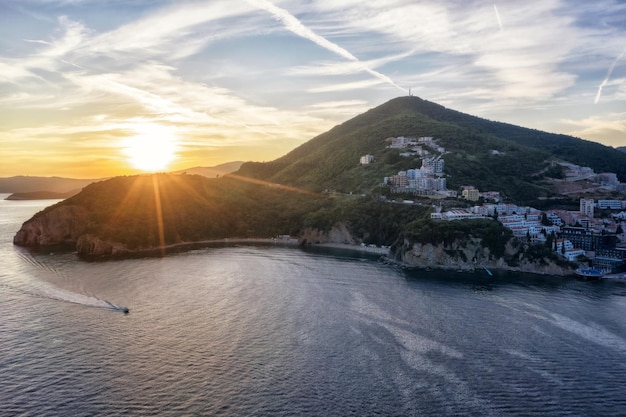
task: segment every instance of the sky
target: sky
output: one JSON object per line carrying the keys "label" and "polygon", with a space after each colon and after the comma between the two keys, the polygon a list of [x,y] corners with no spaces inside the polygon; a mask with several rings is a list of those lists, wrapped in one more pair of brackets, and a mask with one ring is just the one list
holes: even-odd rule
{"label": "sky", "polygon": [[469,114],[546,131],[569,134],[611,146],[626,146],[626,0],[527,0],[523,1],[421,0],[235,0],[175,1],[147,0],[0,0],[0,177],[23,175],[98,178],[156,170],[175,170],[239,160],[270,161],[336,125],[396,97],[414,95]]}

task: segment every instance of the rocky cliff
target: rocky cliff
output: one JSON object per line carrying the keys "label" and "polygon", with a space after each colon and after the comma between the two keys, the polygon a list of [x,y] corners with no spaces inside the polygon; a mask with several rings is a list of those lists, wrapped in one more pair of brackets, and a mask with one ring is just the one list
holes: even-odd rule
{"label": "rocky cliff", "polygon": [[396,249],[395,259],[403,264],[414,267],[470,271],[485,267],[491,269],[525,272],[537,274],[566,276],[574,274],[574,268],[558,264],[552,260],[543,258],[537,259],[530,259],[524,255],[524,251],[512,241],[507,243],[503,257],[495,257],[490,254],[489,249],[482,245],[481,239],[470,238],[466,240],[456,240],[449,245],[414,243],[405,240],[402,246]]}
{"label": "rocky cliff", "polygon": [[132,253],[126,246],[120,243],[105,241],[91,234],[84,234],[79,237],[76,243],[76,250],[79,255],[85,255],[91,257],[120,256],[126,255]]}
{"label": "rocky cliff", "polygon": [[65,206],[57,206],[36,215],[31,219],[23,224],[19,231],[14,235],[13,243],[20,246],[28,246],[32,247],[62,245],[74,245],[79,237],[83,235],[88,221],[89,216],[87,210],[78,206],[67,205]]}
{"label": "rocky cliff", "polygon": [[307,228],[303,230],[299,237],[299,243],[303,244],[338,243],[354,245],[359,244],[361,240],[357,240],[349,231],[345,224],[339,223],[332,227],[328,232],[313,228]]}
{"label": "rocky cliff", "polygon": [[76,250],[78,254],[95,257],[123,255],[131,252],[124,244],[102,240],[96,236],[86,233],[90,218],[88,210],[83,207],[72,205],[61,205],[52,207],[35,215],[31,219],[24,223],[13,239],[14,245],[31,247],[62,246]]}

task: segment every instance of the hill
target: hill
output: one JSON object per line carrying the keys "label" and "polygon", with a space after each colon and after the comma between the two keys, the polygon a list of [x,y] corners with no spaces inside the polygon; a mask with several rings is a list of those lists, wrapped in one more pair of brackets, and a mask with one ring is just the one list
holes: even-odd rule
{"label": "hill", "polygon": [[23,193],[14,193],[7,197],[6,200],[35,200],[58,199],[65,199],[77,194],[81,190],[75,190],[66,193],[62,193],[43,191],[39,191]]}
{"label": "hill", "polygon": [[235,172],[240,169],[240,168],[244,161],[233,161],[210,167],[194,167],[182,170],[170,172],[173,174],[182,174],[184,173],[192,175],[200,175],[209,178],[215,178],[227,174]]}
{"label": "hill", "polygon": [[[484,119],[459,112],[413,96],[396,98],[349,120],[310,140],[282,157],[267,163],[250,162],[243,164],[238,174],[268,181],[296,186],[318,191],[328,189],[344,192],[369,192],[375,189],[385,176],[391,176],[402,170],[420,167],[420,159],[402,157],[399,150],[387,148],[386,138],[401,136],[430,136],[438,138],[438,143],[447,150],[444,156],[449,190],[471,183],[482,190],[498,190],[514,202],[527,202],[553,194],[554,190],[549,180],[550,168],[555,161],[562,160],[593,168],[597,172],[616,172],[621,181],[626,181],[626,155],[604,145],[568,136],[548,133]],[[376,163],[365,166],[359,166],[359,157],[366,154],[374,155]]]}
{"label": "hill", "polygon": [[[0,178],[0,193],[13,193],[17,195],[13,199],[39,199],[43,198],[48,199],[66,198],[78,193],[84,187],[94,182],[101,181],[104,179],[80,179],[57,177],[15,176],[14,177]],[[214,178],[223,175],[237,171],[244,162],[238,161],[235,161],[209,167],[194,167],[178,171],[172,172],[174,174],[183,174],[181,173],[200,175],[210,178]]]}
{"label": "hill", "polygon": [[435,223],[430,218],[430,206],[394,204],[375,198],[311,193],[294,188],[264,183],[232,175],[211,179],[196,175],[153,174],[140,176],[114,178],[89,185],[78,194],[43,210],[24,223],[14,237],[14,244],[47,250],[69,249],[88,259],[157,255],[245,238],[269,238],[279,235],[298,236],[301,244],[327,242],[355,244],[359,243],[392,246],[389,255],[415,266],[473,270],[478,265],[543,273],[568,273],[568,269],[545,260],[551,251],[543,245],[538,251],[522,245],[513,238],[511,232],[499,223],[489,219]]}
{"label": "hill", "polygon": [[622,152],[626,152],[626,146],[620,146],[622,147],[617,147],[616,149]]}
{"label": "hill", "polygon": [[0,178],[0,193],[27,193],[45,191],[55,193],[69,193],[78,191],[89,184],[100,180],[96,179],[79,179],[56,177],[19,176],[18,176],[12,177]]}
{"label": "hill", "polygon": [[229,175],[214,180],[196,175],[155,174],[127,177],[117,177],[89,185],[78,194],[43,210],[24,224],[14,237],[14,243],[21,246],[40,247],[60,245],[87,255],[109,255],[151,250],[160,246],[227,238],[269,238],[279,235],[302,236],[306,230],[314,229],[327,232],[341,222],[348,228],[341,241],[355,241],[389,246],[398,240],[404,226],[415,219],[427,217],[430,209],[418,206],[394,205],[371,199],[304,192],[294,188],[263,184],[245,178]]}

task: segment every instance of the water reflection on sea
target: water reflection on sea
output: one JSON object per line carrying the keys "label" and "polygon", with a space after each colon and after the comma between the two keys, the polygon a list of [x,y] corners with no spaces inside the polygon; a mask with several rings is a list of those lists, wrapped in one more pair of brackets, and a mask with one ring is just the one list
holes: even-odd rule
{"label": "water reflection on sea", "polygon": [[[377,262],[377,257],[350,251],[314,250],[252,245],[201,249],[168,257],[92,263],[81,262],[72,254],[31,254],[11,244],[12,236],[22,222],[50,202],[0,202],[0,316],[0,415],[64,416],[73,415],[320,415],[474,415],[478,416],[543,415],[626,415],[626,398],[623,391],[626,374],[626,283],[617,281],[595,282],[518,274],[471,274],[404,270]],[[131,308],[129,316],[101,307],[98,299]]]}

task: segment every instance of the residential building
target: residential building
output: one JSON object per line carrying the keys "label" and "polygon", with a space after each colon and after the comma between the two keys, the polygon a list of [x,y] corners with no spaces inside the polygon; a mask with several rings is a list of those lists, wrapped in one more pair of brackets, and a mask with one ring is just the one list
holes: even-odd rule
{"label": "residential building", "polygon": [[595,217],[594,216],[594,209],[595,205],[593,199],[588,199],[582,198],[584,199],[580,199],[580,213],[591,218]]}
{"label": "residential building", "polygon": [[499,202],[501,199],[500,193],[496,191],[490,191],[482,193],[481,192],[481,196],[486,200],[492,200],[496,202]]}
{"label": "residential building", "polygon": [[597,203],[597,207],[600,209],[604,209],[619,210],[626,209],[626,200],[598,200]]}
{"label": "residential building", "polygon": [[363,165],[367,165],[374,161],[374,156],[369,154],[365,155],[360,157],[360,164]]}
{"label": "residential building", "polygon": [[422,169],[428,170],[432,170],[433,173],[438,174],[442,174],[444,171],[445,164],[440,155],[436,157],[424,158],[422,161]]}
{"label": "residential building", "polygon": [[480,196],[479,190],[475,188],[472,186],[464,186],[462,192],[462,197],[467,200],[474,201],[478,201]]}
{"label": "residential building", "polygon": [[547,218],[550,223],[557,226],[561,226],[563,225],[563,221],[561,217],[561,214],[562,210],[556,210],[552,211],[549,211],[545,212]]}
{"label": "residential building", "polygon": [[572,242],[574,246],[588,251],[592,251],[595,249],[593,231],[580,227],[564,227],[558,235],[561,239],[567,239]]}

